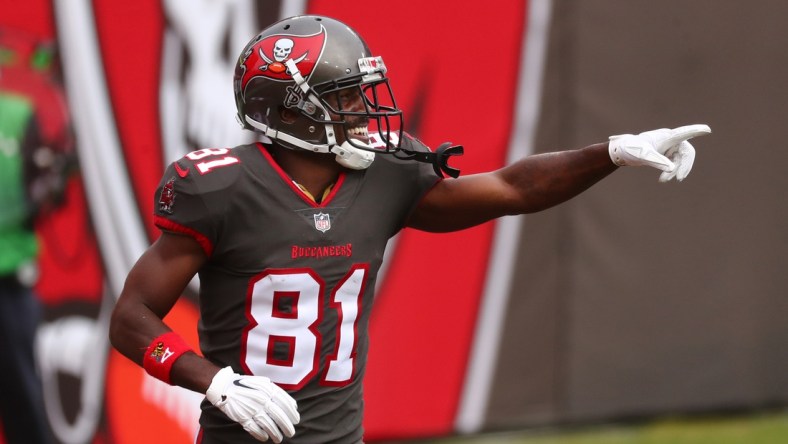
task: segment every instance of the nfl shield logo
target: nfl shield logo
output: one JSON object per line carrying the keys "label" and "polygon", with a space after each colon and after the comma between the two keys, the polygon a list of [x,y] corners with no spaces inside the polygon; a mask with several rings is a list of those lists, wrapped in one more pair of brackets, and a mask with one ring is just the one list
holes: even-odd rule
{"label": "nfl shield logo", "polygon": [[324,233],[331,228],[331,224],[329,214],[322,213],[314,214],[314,218],[315,228],[320,231]]}

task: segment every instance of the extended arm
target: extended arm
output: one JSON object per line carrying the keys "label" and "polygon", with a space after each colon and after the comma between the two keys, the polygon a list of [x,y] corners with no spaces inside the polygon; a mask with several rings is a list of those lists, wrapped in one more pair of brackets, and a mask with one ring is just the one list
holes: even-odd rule
{"label": "extended arm", "polygon": [[617,169],[608,154],[608,143],[602,143],[571,151],[566,151],[529,156],[501,169],[490,172],[441,181],[426,195],[409,220],[409,227],[436,232],[452,231],[474,226],[501,216],[537,212],[564,202],[582,192]]}
{"label": "extended arm", "polygon": [[687,139],[710,133],[707,125],[690,125],[674,129],[662,129],[631,135],[612,136],[610,141],[593,145],[580,149],[529,156],[496,171],[441,181],[427,193],[408,221],[408,226],[426,231],[441,232],[458,230],[474,226],[501,216],[537,212],[559,204],[579,194],[614,171],[619,166],[650,166],[662,170],[661,181],[673,179],[682,180],[690,171],[696,153]]}

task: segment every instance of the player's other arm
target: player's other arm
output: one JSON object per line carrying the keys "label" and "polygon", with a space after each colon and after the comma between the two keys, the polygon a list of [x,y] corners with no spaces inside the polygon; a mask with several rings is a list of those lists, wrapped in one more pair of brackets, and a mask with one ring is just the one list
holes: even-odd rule
{"label": "player's other arm", "polygon": [[441,232],[464,229],[502,216],[537,212],[559,204],[577,195],[614,171],[617,167],[608,156],[608,143],[600,143],[576,150],[533,155],[522,159],[506,167],[490,172],[441,181],[427,193],[409,219],[408,226],[426,231]]}
{"label": "player's other arm", "polygon": [[112,315],[110,326],[110,340],[115,348],[154,376],[171,384],[177,385],[205,394],[209,401],[259,441],[271,440],[276,443],[295,434],[295,426],[300,420],[296,401],[285,391],[263,376],[250,376],[238,374],[229,366],[220,368],[192,351],[163,321],[164,316],[169,312],[187,285],[207,259],[201,245],[191,237],[164,232],[161,236],[140,258],[130,272]]}
{"label": "player's other arm", "polygon": [[[199,244],[191,237],[164,232],[142,255],[131,270],[113,312],[110,324],[109,335],[113,346],[124,355],[142,367],[149,344],[156,338],[172,330],[162,321],[206,259],[205,253]],[[207,390],[212,378],[220,369],[190,350],[175,361],[170,373],[172,383],[203,393]]]}

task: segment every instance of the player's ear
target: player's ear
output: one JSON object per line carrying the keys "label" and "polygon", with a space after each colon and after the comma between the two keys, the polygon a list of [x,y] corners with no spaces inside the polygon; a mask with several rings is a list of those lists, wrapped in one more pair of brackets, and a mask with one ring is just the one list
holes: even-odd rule
{"label": "player's ear", "polygon": [[298,114],[290,109],[285,107],[280,107],[279,110],[280,118],[282,122],[287,124],[291,124],[295,122],[298,116]]}

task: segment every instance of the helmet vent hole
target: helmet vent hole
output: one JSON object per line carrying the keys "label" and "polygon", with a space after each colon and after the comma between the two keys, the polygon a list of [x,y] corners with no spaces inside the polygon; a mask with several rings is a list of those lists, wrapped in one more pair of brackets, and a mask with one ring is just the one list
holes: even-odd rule
{"label": "helmet vent hole", "polygon": [[288,24],[284,26],[284,29],[287,30],[290,28],[290,25]]}

